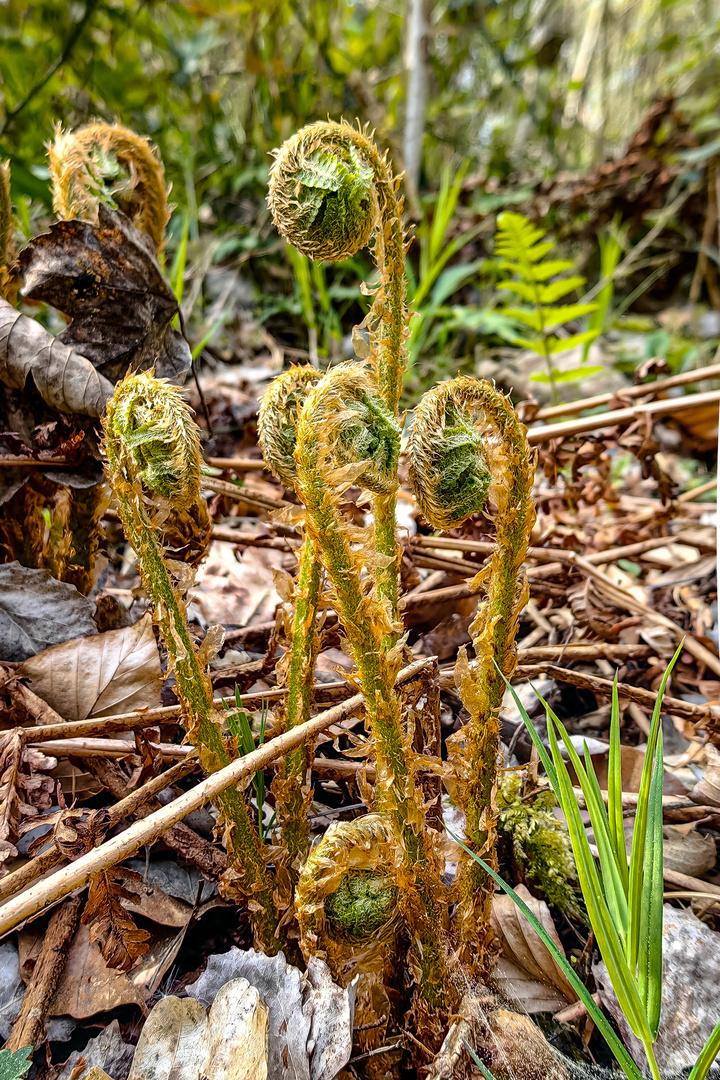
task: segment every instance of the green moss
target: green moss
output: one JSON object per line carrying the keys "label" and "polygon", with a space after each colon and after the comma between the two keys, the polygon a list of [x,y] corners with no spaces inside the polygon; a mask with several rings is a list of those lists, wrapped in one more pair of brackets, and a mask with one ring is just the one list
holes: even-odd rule
{"label": "green moss", "polygon": [[536,887],[547,903],[573,918],[583,918],[573,886],[576,876],[570,841],[564,825],[554,816],[555,796],[551,791],[537,792],[528,797],[524,797],[524,779],[522,773],[505,773],[502,779],[497,797],[498,815],[498,831],[501,838],[506,838],[516,870],[527,883]]}
{"label": "green moss", "polygon": [[397,889],[382,872],[358,870],[345,877],[340,887],[325,899],[325,913],[330,925],[344,936],[364,941],[388,923],[393,914],[397,898]]}

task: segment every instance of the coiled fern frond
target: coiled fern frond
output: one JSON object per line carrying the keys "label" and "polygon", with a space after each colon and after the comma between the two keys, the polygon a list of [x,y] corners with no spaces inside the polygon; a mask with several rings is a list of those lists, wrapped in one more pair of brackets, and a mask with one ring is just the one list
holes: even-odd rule
{"label": "coiled fern frond", "polygon": [[193,419],[182,389],[148,373],[129,376],[119,384],[112,401],[112,429],[118,437],[118,459],[131,481],[140,481],[148,490],[171,500],[175,509],[183,510],[199,498],[201,454],[199,431]]}
{"label": "coiled fern frond", "polygon": [[162,162],[150,146],[149,140],[122,126],[96,122],[74,132],[63,132],[60,125],[56,126],[54,143],[48,145],[49,165],[53,189],[53,206],[58,217],[64,220],[75,218],[97,222],[97,203],[104,202],[122,210],[138,229],[148,234],[159,251],[162,247],[166,227],[170,216]]}
{"label": "coiled fern frond", "polygon": [[319,381],[321,374],[315,367],[294,365],[274,379],[263,396],[258,413],[258,440],[266,463],[272,472],[286,487],[293,489],[297,486],[297,473],[294,454],[296,445],[298,417],[309,389]]}
{"label": "coiled fern frond", "polygon": [[[414,412],[408,444],[411,484],[423,514],[436,529],[459,526],[469,515],[483,511],[488,497],[496,504],[496,548],[487,567],[477,577],[485,586],[486,595],[469,630],[476,654],[471,666],[462,652],[456,673],[462,699],[471,719],[461,734],[465,742],[458,756],[465,774],[466,832],[469,846],[487,860],[494,860],[496,836],[494,798],[499,762],[499,710],[506,686],[503,677],[510,678],[517,660],[515,640],[520,614],[526,602],[527,588],[522,569],[535,517],[532,489],[535,469],[525,430],[509,400],[491,384],[460,376],[427,392]],[[459,931],[462,958],[475,972],[487,971],[490,906],[494,884],[469,856],[461,864],[459,879]]]}
{"label": "coiled fern frond", "polygon": [[[362,326],[368,330],[367,356],[377,370],[380,395],[393,415],[397,413],[406,361],[407,317],[405,273],[405,241],[402,217],[403,200],[398,194],[399,178],[395,177],[387,157],[381,156],[367,128],[353,128],[349,123],[328,121],[310,124],[286,141],[277,152],[270,176],[268,204],[279,231],[289,243],[312,259],[336,261],[353,255],[373,240],[373,254],[380,275],[372,306]],[[376,545],[386,561],[378,576],[379,593],[389,600],[394,618],[398,609],[398,573],[400,557],[395,534],[395,496],[381,492],[374,502]]]}
{"label": "coiled fern frond", "polygon": [[[148,373],[134,374],[117,384],[103,421],[107,476],[115,494],[125,535],[136,553],[143,581],[154,605],[156,619],[164,640],[182,706],[187,738],[198,747],[200,761],[207,774],[228,765],[235,755],[234,744],[222,736],[222,719],[215,708],[204,656],[202,660],[188,633],[185,609],[180,590],[173,583],[165,560],[157,514],[149,515],[156,495],[185,510],[199,493],[200,471],[199,434],[181,391]],[[224,826],[224,842],[230,856],[232,881],[248,900],[256,938],[268,952],[276,952],[281,945],[276,933],[278,917],[272,881],[265,864],[262,846],[251,821],[242,793],[230,788],[217,798]]]}
{"label": "coiled fern frond", "polygon": [[326,958],[337,978],[343,978],[343,970],[352,955],[369,946],[384,947],[393,934],[398,914],[399,889],[397,880],[401,861],[401,850],[386,820],[378,814],[370,814],[352,821],[333,824],[310,854],[300,876],[296,894],[296,912],[301,932],[301,945],[305,954]]}

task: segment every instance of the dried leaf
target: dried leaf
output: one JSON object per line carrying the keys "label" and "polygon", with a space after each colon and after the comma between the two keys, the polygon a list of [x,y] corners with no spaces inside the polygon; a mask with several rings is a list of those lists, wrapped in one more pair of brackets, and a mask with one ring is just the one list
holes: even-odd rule
{"label": "dried leaf", "polygon": [[716,807],[720,807],[720,751],[709,742],[705,749],[707,761],[703,778],[697,783],[690,794],[692,799],[699,803]]}
{"label": "dried leaf", "polygon": [[112,384],[94,368],[91,362],[58,337],[54,337],[37,322],[19,313],[6,300],[0,299],[0,379],[6,386],[19,390],[24,390],[27,379],[31,377],[44,401],[61,412],[70,414],[77,413],[93,417],[100,417],[112,393]]}
{"label": "dried leaf", "polygon": [[47,570],[26,568],[15,561],[0,566],[0,659],[11,661],[23,661],[48,647],[80,636],[86,638],[97,633],[93,619],[94,603],[82,595],[74,586],[54,579]]}
{"label": "dried leaf", "polygon": [[162,672],[150,614],[146,614],[132,626],[95,635],[91,640],[76,639],[50,648],[26,661],[20,669],[20,675],[29,678],[32,690],[68,721],[84,719],[91,716],[111,715],[159,705],[161,700]]}
{"label": "dried leaf", "polygon": [[128,1080],[266,1080],[268,1074],[267,1051],[267,1034],[268,1014],[257,990],[244,979],[236,979],[226,984],[217,995],[209,1012],[195,999],[171,997],[162,999],[154,1008],[141,1033]]}
{"label": "dried leaf", "polygon": [[[510,897],[496,894],[493,901],[491,924],[501,945],[502,955],[494,972],[494,979],[504,998],[512,1002],[528,1014],[557,1010],[578,998],[563,973],[538,935],[519,910]],[[563,952],[562,946],[547,905],[542,901],[533,898],[525,886],[519,885],[517,891],[550,936]]]}
{"label": "dried leaf", "polygon": [[[90,939],[90,932],[88,926],[80,925],[70,948],[65,969],[60,978],[49,1012],[50,1016],[71,1016],[78,1021],[126,1005],[136,1005],[143,1008],[145,1003],[145,995],[124,972],[109,968],[103,959],[99,946]],[[31,927],[19,931],[21,971],[26,972],[39,954],[42,943],[42,934]]]}
{"label": "dried leaf", "polygon": [[25,988],[20,975],[20,966],[18,948],[14,941],[6,940],[0,943],[0,1040],[5,1041],[9,1036],[23,1000]]}
{"label": "dried leaf", "polygon": [[122,905],[121,900],[137,900],[138,894],[134,888],[128,886],[137,884],[142,880],[140,874],[121,866],[116,866],[90,876],[88,900],[80,922],[90,926],[91,941],[102,941],[102,955],[109,967],[129,971],[135,961],[147,952],[150,936],[148,932],[137,927],[129,913]]}
{"label": "dried leaf", "polygon": [[247,626],[271,619],[279,599],[275,587],[274,570],[282,566],[283,553],[269,549],[247,548],[238,562],[229,544],[214,544],[208,558],[199,569],[194,587],[189,596],[188,617],[198,619],[204,627],[216,624],[226,626]]}
{"label": "dried leaf", "polygon": [[345,989],[333,983],[328,969],[323,961],[312,959],[305,975],[286,963],[282,952],[272,958],[251,950],[245,952],[233,947],[228,952],[210,956],[205,970],[198,980],[185,989],[209,1006],[229,979],[245,978],[257,988],[269,1011],[268,1075],[274,1080],[331,1080],[346,1064],[351,1054],[355,996],[355,984]]}
{"label": "dried leaf", "polygon": [[72,318],[70,326],[59,335],[59,340],[82,354],[113,383],[131,370],[146,370],[154,365],[157,377],[172,377],[187,371],[191,362],[189,346],[182,335],[171,326],[179,309],[174,295],[162,274],[152,241],[121,213],[100,204],[98,226],[78,220],[54,222],[49,231],[34,238],[18,259],[25,278],[23,294],[31,299],[45,301]]}
{"label": "dried leaf", "polygon": [[97,1074],[110,1076],[115,1080],[124,1080],[130,1068],[135,1047],[123,1041],[118,1021],[115,1019],[96,1036],[90,1040],[82,1051],[74,1050],[67,1059],[57,1080],[71,1080],[71,1076],[76,1080],[100,1080]]}

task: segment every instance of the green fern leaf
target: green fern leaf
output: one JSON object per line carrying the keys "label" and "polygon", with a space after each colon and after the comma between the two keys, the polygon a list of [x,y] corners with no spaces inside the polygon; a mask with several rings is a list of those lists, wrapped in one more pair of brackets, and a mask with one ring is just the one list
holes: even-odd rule
{"label": "green fern leaf", "polygon": [[[528,306],[512,306],[512,300],[502,309],[506,316],[532,331],[536,336],[515,337],[515,343],[544,357],[548,370],[547,380],[555,391],[555,384],[558,380],[552,361],[553,356],[595,339],[598,332],[595,328],[565,337],[551,333],[596,311],[597,303],[556,304],[585,284],[585,279],[579,275],[566,273],[574,269],[574,263],[568,260],[547,258],[554,251],[554,242],[545,238],[546,233],[520,214],[504,213],[499,216],[495,247],[499,267],[514,276],[497,284],[498,290],[517,298]],[[546,381],[544,377],[535,381]]]}

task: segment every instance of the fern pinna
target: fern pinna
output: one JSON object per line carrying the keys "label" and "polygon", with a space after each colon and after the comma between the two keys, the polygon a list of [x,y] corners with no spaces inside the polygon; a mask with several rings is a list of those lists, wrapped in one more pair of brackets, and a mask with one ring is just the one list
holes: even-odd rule
{"label": "fern pinna", "polygon": [[557,384],[599,372],[602,368],[582,365],[570,371],[558,372],[553,363],[553,356],[590,342],[598,335],[599,329],[590,329],[563,337],[557,332],[560,328],[596,310],[597,303],[557,304],[559,300],[583,285],[586,279],[579,275],[561,276],[574,269],[574,261],[547,257],[554,251],[554,241],[546,239],[546,233],[520,214],[504,213],[499,216],[494,248],[501,269],[515,276],[498,284],[497,288],[512,293],[528,306],[503,308],[505,314],[532,331],[532,335],[515,337],[515,344],[534,352],[545,359],[548,372],[531,375],[533,381],[549,384],[553,398],[557,395]]}

